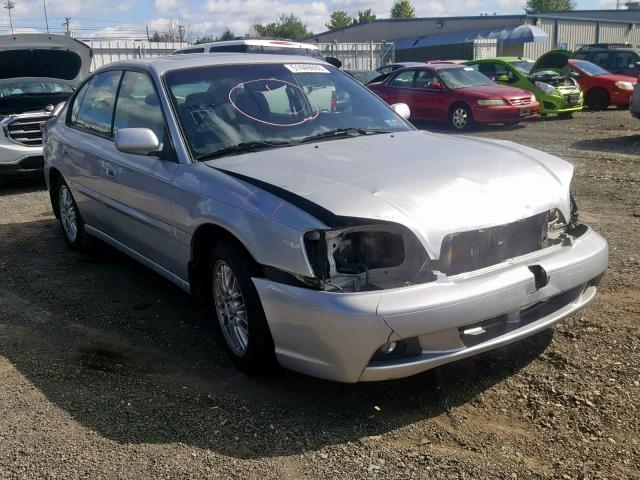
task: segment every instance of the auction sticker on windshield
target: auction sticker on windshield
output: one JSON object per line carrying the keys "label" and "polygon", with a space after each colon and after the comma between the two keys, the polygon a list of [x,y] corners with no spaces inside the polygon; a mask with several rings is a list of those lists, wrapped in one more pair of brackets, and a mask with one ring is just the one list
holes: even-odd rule
{"label": "auction sticker on windshield", "polygon": [[284,66],[293,73],[325,73],[329,74],[331,72],[322,65],[310,64],[285,64]]}

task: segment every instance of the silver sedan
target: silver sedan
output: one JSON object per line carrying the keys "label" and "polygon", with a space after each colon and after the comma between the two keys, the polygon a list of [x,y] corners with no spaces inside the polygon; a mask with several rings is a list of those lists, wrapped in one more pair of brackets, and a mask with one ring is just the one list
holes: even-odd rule
{"label": "silver sedan", "polygon": [[177,56],[112,64],[93,73],[45,129],[45,171],[54,210],[70,248],[82,249],[91,236],[113,245],[205,302],[235,364],[252,373],[276,364],[311,375],[344,382],[382,380],[402,377],[520,340],[549,327],[591,303],[608,261],[607,242],[581,222],[569,189],[574,167],[558,158],[517,144],[416,131],[406,120],[409,108],[402,104],[389,107],[359,83],[324,62],[306,57],[235,54]]}

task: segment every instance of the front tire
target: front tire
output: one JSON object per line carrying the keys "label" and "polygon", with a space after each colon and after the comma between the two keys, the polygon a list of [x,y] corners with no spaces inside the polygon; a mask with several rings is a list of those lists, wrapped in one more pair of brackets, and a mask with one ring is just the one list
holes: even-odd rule
{"label": "front tire", "polygon": [[261,373],[271,368],[275,363],[274,346],[272,338],[259,296],[252,280],[252,265],[251,260],[244,251],[232,244],[224,242],[216,245],[210,256],[208,266],[208,281],[207,296],[208,310],[215,318],[217,327],[223,338],[225,347],[233,362],[242,370],[251,374]]}
{"label": "front tire", "polygon": [[82,250],[86,242],[87,235],[84,230],[84,223],[74,198],[71,191],[64,181],[60,180],[57,186],[57,196],[59,215],[59,220],[67,245],[72,249],[78,251]]}
{"label": "front tire", "polygon": [[466,105],[462,104],[457,104],[452,107],[450,113],[449,118],[449,122],[451,127],[458,131],[463,131],[467,130],[471,127],[473,122],[470,108]]}
{"label": "front tire", "polygon": [[607,91],[599,88],[594,88],[587,93],[585,100],[585,104],[592,110],[597,111],[606,110],[610,103],[610,97]]}

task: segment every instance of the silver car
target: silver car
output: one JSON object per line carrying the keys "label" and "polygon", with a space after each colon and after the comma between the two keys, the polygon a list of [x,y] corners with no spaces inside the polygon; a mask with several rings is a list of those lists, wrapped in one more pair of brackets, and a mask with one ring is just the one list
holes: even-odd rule
{"label": "silver car", "polygon": [[246,371],[257,372],[274,363],[307,374],[343,382],[373,381],[403,377],[511,343],[546,329],[591,303],[608,261],[607,241],[580,221],[569,190],[574,167],[559,158],[510,142],[447,136],[416,130],[406,122],[407,105],[390,107],[350,77],[326,63],[306,57],[236,54],[199,55],[195,54],[111,64],[90,76],[45,130],[45,171],[54,210],[70,248],[80,249],[89,237],[97,237],[121,250],[207,303],[233,360]]}
{"label": "silver car", "polygon": [[630,111],[633,117],[640,119],[640,80],[635,86],[632,96],[630,100],[630,106],[629,104]]}

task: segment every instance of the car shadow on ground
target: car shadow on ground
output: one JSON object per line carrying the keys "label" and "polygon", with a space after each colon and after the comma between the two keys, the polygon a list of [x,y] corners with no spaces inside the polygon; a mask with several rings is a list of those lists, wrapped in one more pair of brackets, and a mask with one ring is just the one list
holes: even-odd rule
{"label": "car shadow on ground", "polygon": [[38,177],[24,178],[14,178],[8,177],[6,178],[0,177],[0,196],[14,195],[20,193],[25,193],[46,190],[46,185],[44,177],[36,176]]}
{"label": "car shadow on ground", "polygon": [[76,422],[106,438],[122,444],[155,443],[180,443],[213,450],[228,456],[245,459],[297,454],[384,433],[439,415],[468,402],[525,367],[550,345],[552,333],[548,331],[517,344],[402,380],[348,385],[319,380],[279,369],[262,378],[242,375],[228,360],[219,339],[186,294],[141,265],[109,247],[101,245],[98,254],[89,255],[68,251],[55,220],[48,220],[0,226],[0,353],[52,403],[69,414]]}
{"label": "car shadow on ground", "polygon": [[640,155],[640,134],[631,134],[633,135],[610,137],[612,138],[602,138],[582,140],[572,144],[571,148],[578,150],[599,152],[606,153],[616,153],[632,155]]}
{"label": "car shadow on ground", "polygon": [[495,125],[475,125],[468,130],[462,131],[458,131],[445,123],[437,122],[413,122],[413,125],[420,130],[426,130],[438,133],[460,134],[463,135],[477,132],[481,133],[486,132],[512,131],[516,131],[526,127],[526,122],[513,125],[503,125],[499,124]]}

